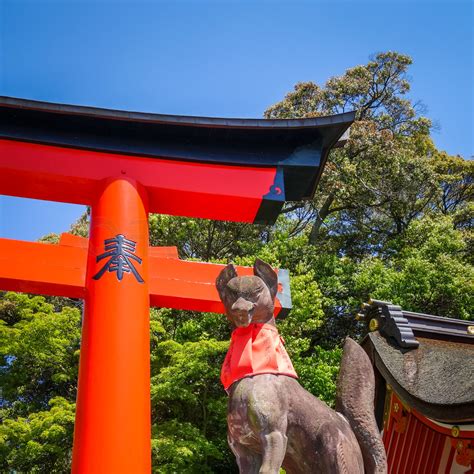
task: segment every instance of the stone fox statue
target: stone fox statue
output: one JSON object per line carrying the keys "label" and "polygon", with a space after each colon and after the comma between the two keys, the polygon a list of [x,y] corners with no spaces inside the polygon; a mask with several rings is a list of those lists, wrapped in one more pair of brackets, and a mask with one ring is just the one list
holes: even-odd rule
{"label": "stone fox statue", "polygon": [[237,276],[234,266],[230,264],[222,270],[215,283],[229,319],[235,326],[230,347],[222,368],[221,379],[229,395],[228,408],[228,442],[237,459],[241,474],[278,474],[281,466],[290,474],[303,473],[387,473],[385,452],[374,416],[374,373],[368,357],[361,347],[350,338],[346,339],[339,378],[335,411],[301,387],[276,328],[273,312],[278,285],[277,275],[269,265],[257,259],[254,266],[254,276]]}

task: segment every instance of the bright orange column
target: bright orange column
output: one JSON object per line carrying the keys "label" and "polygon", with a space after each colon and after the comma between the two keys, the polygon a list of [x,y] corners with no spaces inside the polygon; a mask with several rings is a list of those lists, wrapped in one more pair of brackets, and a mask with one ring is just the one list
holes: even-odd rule
{"label": "bright orange column", "polygon": [[102,189],[92,208],[90,238],[87,269],[85,310],[83,321],[72,472],[84,474],[134,474],[151,473],[150,370],[149,344],[148,227],[147,201],[144,189],[135,182],[127,179],[114,179],[103,183]]}

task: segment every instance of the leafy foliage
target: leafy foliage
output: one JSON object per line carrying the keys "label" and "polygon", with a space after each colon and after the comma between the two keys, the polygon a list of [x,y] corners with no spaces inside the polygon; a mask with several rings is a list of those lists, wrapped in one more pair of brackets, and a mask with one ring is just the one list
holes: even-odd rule
{"label": "leafy foliage", "polygon": [[31,297],[23,294],[5,293],[0,302],[0,384],[1,391],[0,415],[3,420],[0,430],[0,470],[7,473],[12,469],[23,472],[66,472],[70,463],[79,352],[80,318],[79,311],[75,308],[64,307],[60,312],[54,312],[52,305],[39,296]]}
{"label": "leafy foliage", "polygon": [[31,413],[28,417],[9,418],[5,419],[0,430],[0,465],[3,472],[7,472],[14,467],[16,471],[34,473],[64,473],[70,471],[71,443],[74,426],[75,404],[61,397],[54,397],[49,400],[49,410],[45,410]]}
{"label": "leafy foliage", "polygon": [[229,343],[210,339],[196,342],[187,342],[183,344],[170,340],[159,343],[152,357],[153,372],[152,383],[153,430],[157,433],[157,438],[153,440],[155,465],[159,467],[159,472],[213,472],[217,467],[222,472],[232,472],[234,466],[231,457],[227,454],[226,439],[226,402],[219,380],[220,369]]}
{"label": "leafy foliage", "polygon": [[[329,79],[323,87],[310,82],[298,84],[283,100],[266,110],[266,118],[310,117],[356,109],[357,118],[345,147],[332,152],[313,202],[289,204],[273,227],[153,215],[149,217],[151,245],[177,245],[180,258],[251,265],[257,256],[275,266],[290,269],[293,307],[288,319],[277,322],[303,386],[332,405],[343,339],[347,335],[360,336],[362,329],[353,318],[360,304],[370,298],[394,301],[405,309],[470,320],[474,312],[472,250],[473,194],[473,162],[438,151],[430,139],[430,122],[420,114],[422,107],[408,100],[410,57],[392,52],[378,54],[366,64],[352,68],[341,76]],[[65,472],[69,470],[80,334],[80,302],[65,298],[51,298],[5,293],[0,300],[0,384],[1,390],[0,471]],[[222,315],[152,308],[150,315],[151,334],[152,452],[154,473],[237,473],[234,458],[226,443],[226,397],[218,378],[230,335],[229,325]],[[87,236],[88,213],[71,230],[78,235]],[[56,242],[58,236],[50,235],[43,241]]]}
{"label": "leafy foliage", "polygon": [[3,396],[3,405],[16,415],[26,416],[31,409],[46,409],[51,398],[59,396],[74,400],[76,392],[76,382],[79,354],[80,328],[80,315],[78,309],[65,307],[59,312],[55,313],[52,306],[41,296],[30,297],[23,294],[10,293],[5,294],[0,303],[0,363],[1,385]]}

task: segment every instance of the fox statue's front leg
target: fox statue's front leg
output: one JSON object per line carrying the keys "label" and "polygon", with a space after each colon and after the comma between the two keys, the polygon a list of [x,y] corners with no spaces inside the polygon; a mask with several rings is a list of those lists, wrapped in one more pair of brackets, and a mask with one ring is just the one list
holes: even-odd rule
{"label": "fox statue's front leg", "polygon": [[228,443],[230,447],[236,458],[240,473],[253,474],[258,474],[262,463],[262,456],[236,441],[232,439],[229,433],[228,438]]}
{"label": "fox statue's front leg", "polygon": [[[266,374],[250,378],[245,378],[233,384],[229,398],[228,413],[229,441],[231,440],[231,448],[236,455],[242,473],[253,472],[269,474],[278,474],[284,459],[287,447],[288,401],[282,389],[278,375]],[[252,467],[248,471],[243,467],[250,463]],[[257,469],[253,470],[256,463],[258,463]]]}

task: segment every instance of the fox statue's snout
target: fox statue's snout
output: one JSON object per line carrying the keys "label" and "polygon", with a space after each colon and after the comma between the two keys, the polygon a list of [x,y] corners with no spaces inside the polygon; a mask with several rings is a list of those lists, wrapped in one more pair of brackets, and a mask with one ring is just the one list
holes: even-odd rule
{"label": "fox statue's snout", "polygon": [[256,304],[241,297],[239,297],[232,305],[230,310],[232,315],[232,319],[236,327],[246,327],[252,322],[252,318],[253,314]]}

